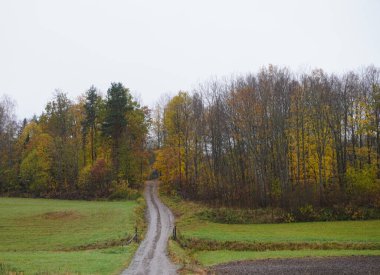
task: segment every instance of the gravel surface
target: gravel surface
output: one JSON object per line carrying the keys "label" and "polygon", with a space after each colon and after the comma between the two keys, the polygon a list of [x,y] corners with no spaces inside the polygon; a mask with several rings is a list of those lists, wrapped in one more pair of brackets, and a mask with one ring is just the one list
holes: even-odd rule
{"label": "gravel surface", "polygon": [[176,266],[172,264],[167,256],[167,242],[172,232],[174,217],[170,210],[160,201],[157,195],[157,191],[158,181],[147,181],[146,186],[145,193],[144,193],[147,204],[147,209],[148,213],[147,215],[149,224],[147,233],[145,238],[140,245],[130,265],[121,275],[132,274],[168,274],[166,275],[176,274]]}
{"label": "gravel surface", "polygon": [[282,259],[273,259],[235,262],[226,264],[217,265],[208,274],[380,274],[380,256],[352,256],[350,257],[337,257],[315,258],[304,258]]}

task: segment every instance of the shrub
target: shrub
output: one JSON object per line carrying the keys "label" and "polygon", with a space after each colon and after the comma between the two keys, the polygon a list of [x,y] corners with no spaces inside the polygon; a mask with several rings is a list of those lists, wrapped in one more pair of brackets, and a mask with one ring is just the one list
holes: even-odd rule
{"label": "shrub", "polygon": [[293,215],[295,221],[323,221],[346,220],[361,220],[376,219],[380,218],[380,209],[376,208],[358,207],[352,204],[342,205],[344,204],[339,204],[329,208],[320,208],[318,209],[314,208],[310,205],[306,205],[294,211],[289,212]]}
{"label": "shrub", "polygon": [[347,188],[346,192],[349,197],[351,202],[357,205],[364,206],[372,206],[376,207],[378,201],[380,197],[380,181],[376,179],[376,165],[367,165],[360,170],[349,167],[346,174]]}
{"label": "shrub", "polygon": [[308,204],[307,205],[300,207],[294,214],[297,221],[313,221],[318,220],[319,216],[315,209],[314,209],[312,205]]}
{"label": "shrub", "polygon": [[332,221],[337,220],[337,218],[332,208],[322,208],[319,212],[319,221]]}
{"label": "shrub", "polygon": [[93,166],[89,165],[86,166],[80,171],[78,181],[78,188],[81,193],[81,196],[87,198],[94,198],[107,197],[111,192],[111,170],[110,168],[104,159],[98,159]]}
{"label": "shrub", "polygon": [[218,208],[208,209],[201,212],[196,215],[201,219],[206,220],[218,223],[235,224],[243,224],[266,223],[273,223],[282,221],[283,212],[279,209],[265,208],[267,209],[257,209],[253,210],[249,209],[238,209],[228,208],[222,207],[224,208]]}
{"label": "shrub", "polygon": [[195,214],[198,218],[216,223],[233,224],[246,224],[269,223],[283,223],[300,222],[323,221],[350,220],[357,220],[380,219],[380,208],[358,207],[351,204],[339,204],[324,208],[316,208],[309,204],[307,204],[297,209],[286,212],[284,210],[277,208],[269,208],[250,210],[245,209],[221,208],[209,208]]}
{"label": "shrub", "polygon": [[121,181],[117,182],[115,181],[113,182],[114,190],[108,198],[110,200],[134,200],[138,199],[141,195],[139,191],[135,189],[129,188],[128,185],[127,181]]}
{"label": "shrub", "polygon": [[82,192],[88,190],[86,189],[90,186],[91,180],[91,165],[88,165],[81,169],[81,170],[79,174],[78,181],[78,187]]}
{"label": "shrub", "polygon": [[292,213],[287,213],[283,216],[282,220],[283,218],[283,222],[288,223],[296,222],[295,221],[295,219]]}
{"label": "shrub", "polygon": [[111,170],[110,168],[104,159],[98,159],[92,167],[91,169],[90,184],[88,187],[88,191],[93,194],[97,197],[105,197],[109,195],[110,194],[111,176]]}

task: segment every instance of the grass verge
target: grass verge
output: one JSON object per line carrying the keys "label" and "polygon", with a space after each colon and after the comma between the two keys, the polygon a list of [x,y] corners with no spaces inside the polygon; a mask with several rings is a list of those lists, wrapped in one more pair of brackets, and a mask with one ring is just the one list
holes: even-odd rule
{"label": "grass verge", "polygon": [[303,249],[322,250],[330,250],[334,249],[345,250],[345,249],[352,250],[380,250],[380,243],[358,243],[360,242],[352,243],[328,242],[250,242],[222,241],[200,239],[179,237],[178,240],[179,245],[184,248],[194,250],[211,250],[209,251],[228,249],[226,250],[241,251],[249,250],[254,251],[281,250],[299,250]]}

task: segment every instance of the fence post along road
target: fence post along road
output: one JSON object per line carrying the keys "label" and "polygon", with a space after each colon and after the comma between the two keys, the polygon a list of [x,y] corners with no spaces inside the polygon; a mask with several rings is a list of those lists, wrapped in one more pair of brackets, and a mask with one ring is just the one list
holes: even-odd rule
{"label": "fence post along road", "polygon": [[171,211],[159,200],[157,191],[159,182],[155,180],[153,181],[147,181],[144,194],[147,205],[148,230],[144,240],[142,241],[129,266],[121,275],[134,274],[169,274],[167,275],[176,274],[176,267],[169,259],[167,255],[167,243],[173,229],[174,217]]}

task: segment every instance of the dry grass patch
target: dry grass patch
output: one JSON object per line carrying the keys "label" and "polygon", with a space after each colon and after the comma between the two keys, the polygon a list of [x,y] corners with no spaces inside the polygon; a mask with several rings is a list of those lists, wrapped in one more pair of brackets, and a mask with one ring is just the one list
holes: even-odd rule
{"label": "dry grass patch", "polygon": [[81,218],[85,216],[83,215],[77,211],[55,211],[51,212],[48,212],[41,215],[42,218],[49,220],[73,220]]}

